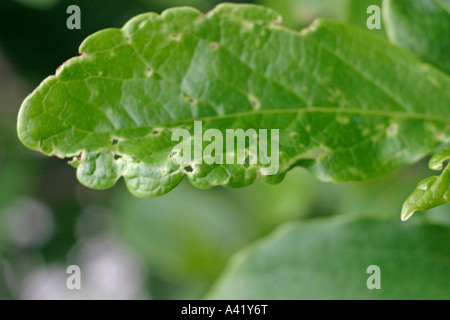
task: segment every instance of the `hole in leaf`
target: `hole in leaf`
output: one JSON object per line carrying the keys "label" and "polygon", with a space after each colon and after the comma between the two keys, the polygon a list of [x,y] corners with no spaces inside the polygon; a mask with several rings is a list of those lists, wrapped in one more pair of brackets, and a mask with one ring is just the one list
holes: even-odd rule
{"label": "hole in leaf", "polygon": [[196,103],[196,99],[192,97],[188,97],[186,100],[191,104],[192,104]]}
{"label": "hole in leaf", "polygon": [[118,154],[114,154],[114,160],[118,160],[122,158],[122,155]]}
{"label": "hole in leaf", "polygon": [[243,165],[245,169],[248,169],[250,166],[251,165],[250,161],[250,157],[248,155],[245,160]]}
{"label": "hole in leaf", "polygon": [[192,167],[193,166],[187,165],[189,166],[185,166],[183,169],[184,171],[188,173],[192,173],[194,171]]}
{"label": "hole in leaf", "polygon": [[112,146],[117,146],[119,143],[119,139],[115,138],[113,138],[112,141]]}
{"label": "hole in leaf", "polygon": [[151,133],[152,136],[155,136],[161,133],[162,130],[160,129],[154,129]]}
{"label": "hole in leaf", "polygon": [[173,151],[169,154],[169,158],[173,158],[178,152],[177,151]]}

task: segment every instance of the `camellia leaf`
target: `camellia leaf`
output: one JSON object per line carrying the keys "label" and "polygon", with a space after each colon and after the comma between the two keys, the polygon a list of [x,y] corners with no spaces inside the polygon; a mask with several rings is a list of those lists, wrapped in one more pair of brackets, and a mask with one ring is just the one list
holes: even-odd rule
{"label": "camellia leaf", "polygon": [[[405,202],[402,209],[401,218],[404,221],[408,219],[417,211],[425,211],[441,205],[450,203],[450,165],[449,163],[440,175],[427,178],[421,181],[413,192]],[[442,170],[444,166],[444,162],[450,159],[450,147],[433,156],[430,160],[429,167],[434,170]]]}
{"label": "camellia leaf", "polygon": [[[223,4],[206,15],[187,7],[170,9],[159,15],[152,13],[136,16],[121,29],[107,29],[88,37],[80,47],[81,56],[69,60],[52,76],[48,78],[23,102],[18,119],[18,136],[25,146],[48,155],[70,158],[80,182],[91,188],[109,188],[122,176],[132,194],[143,197],[161,195],[174,188],[185,176],[197,187],[206,188],[218,185],[237,187],[246,186],[262,175],[266,164],[208,164],[197,156],[187,165],[179,165],[173,158],[173,149],[180,141],[172,141],[172,133],[179,129],[186,129],[193,135],[196,121],[202,125],[203,130],[214,129],[225,135],[226,129],[259,130],[279,130],[279,166],[276,174],[263,177],[269,182],[279,182],[290,168],[299,165],[306,167],[322,180],[331,181],[362,180],[380,175],[424,157],[437,147],[450,141],[450,78],[445,74],[418,61],[415,56],[365,31],[340,22],[318,20],[301,33],[279,26],[280,16],[272,10],[260,6]],[[194,141],[194,149],[210,147],[206,141]]]}
{"label": "camellia leaf", "polygon": [[424,61],[428,62],[440,68],[448,73],[450,73],[450,0],[384,0],[383,5],[383,15],[389,39],[394,43],[411,51]]}
{"label": "camellia leaf", "polygon": [[302,224],[289,224],[265,239],[247,248],[235,255],[221,277],[207,297],[211,299],[373,299],[450,299],[450,293],[448,289],[450,261],[448,250],[450,243],[449,228],[430,225],[404,224],[398,221],[380,221],[371,219],[347,220],[333,220]]}

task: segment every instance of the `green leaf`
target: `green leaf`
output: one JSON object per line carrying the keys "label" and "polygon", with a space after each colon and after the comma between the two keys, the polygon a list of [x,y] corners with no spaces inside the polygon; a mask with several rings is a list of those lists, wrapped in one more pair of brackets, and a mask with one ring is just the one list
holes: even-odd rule
{"label": "green leaf", "polygon": [[450,0],[384,0],[383,5],[383,16],[387,29],[387,33],[389,38],[392,42],[409,50],[416,54],[419,58],[434,65],[450,74],[450,61],[449,57],[450,47]]}
{"label": "green leaf", "polygon": [[362,180],[380,175],[424,157],[440,145],[450,141],[450,80],[447,75],[423,64],[411,54],[365,31],[340,22],[318,20],[300,33],[280,26],[280,17],[274,11],[259,6],[222,4],[206,15],[187,7],[167,10],[161,15],[150,13],[135,17],[121,29],[107,29],[88,37],[80,47],[81,56],[67,61],[55,75],[46,79],[23,103],[18,118],[18,135],[23,144],[42,153],[71,159],[81,183],[92,188],[109,188],[122,176],[132,194],[143,197],[161,195],[173,189],[185,176],[197,187],[207,188],[219,185],[241,187],[251,184],[261,173],[263,165],[227,164],[207,164],[197,158],[188,166],[180,166],[170,157],[176,142],[170,140],[174,129],[185,128],[192,134],[195,120],[202,121],[203,131],[214,127],[224,133],[226,129],[279,129],[279,170],[276,175],[263,177],[270,182],[279,182],[289,169],[298,165],[306,167],[317,177],[326,181]]}
{"label": "green leaf", "polygon": [[346,5],[347,0],[323,0],[319,1],[315,0],[286,0],[282,1],[276,0],[260,0],[258,3],[275,10],[283,16],[283,25],[284,25],[290,28],[298,28],[303,27],[309,24],[313,21],[318,18],[337,19],[339,16],[339,9]]}
{"label": "green leaf", "polygon": [[[411,195],[407,199],[404,204],[402,209],[401,218],[404,222],[408,219],[417,211],[423,211],[431,209],[438,206],[450,203],[450,165],[449,163],[439,176],[432,176],[421,181]],[[445,161],[450,159],[450,147],[435,155],[430,159],[429,166],[431,170],[442,170]]]}
{"label": "green leaf", "polygon": [[[370,219],[353,221],[334,220],[284,226],[274,234],[235,255],[228,267],[207,298],[214,299],[450,299],[450,293],[448,289],[450,261],[448,250],[450,241],[448,228],[429,225],[405,224],[398,221],[381,221]],[[371,265],[379,266],[379,289],[368,290],[367,282],[377,281],[369,278],[374,275],[374,271],[366,272]]]}

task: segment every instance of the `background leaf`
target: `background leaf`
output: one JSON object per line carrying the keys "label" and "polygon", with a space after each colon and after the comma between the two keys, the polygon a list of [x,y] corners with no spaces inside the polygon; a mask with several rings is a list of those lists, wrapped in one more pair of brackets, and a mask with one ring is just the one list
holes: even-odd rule
{"label": "background leaf", "polygon": [[[403,224],[398,221],[379,221],[371,219],[318,221],[306,224],[291,224],[283,227],[274,234],[237,254],[228,266],[227,270],[207,297],[211,299],[448,299],[450,295],[448,288],[450,260],[447,249],[450,244],[448,228],[428,225]],[[367,268],[372,265],[380,266],[381,290],[369,290],[365,284],[370,275],[366,273]]]}
{"label": "background leaf", "polygon": [[430,63],[450,74],[450,36],[450,0],[416,0],[412,1],[404,0],[385,0],[383,3],[383,15],[389,39],[394,43],[407,49],[413,52],[422,60]]}

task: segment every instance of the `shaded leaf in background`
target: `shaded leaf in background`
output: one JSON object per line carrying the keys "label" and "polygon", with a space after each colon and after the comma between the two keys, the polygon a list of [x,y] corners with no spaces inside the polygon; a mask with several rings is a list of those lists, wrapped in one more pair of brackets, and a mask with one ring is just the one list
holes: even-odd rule
{"label": "shaded leaf in background", "polygon": [[[272,186],[259,181],[243,190],[219,188],[205,191],[193,188],[186,180],[176,190],[162,197],[149,199],[137,199],[121,188],[117,189],[112,206],[115,213],[113,217],[116,230],[122,239],[134,248],[147,262],[152,281],[159,284],[152,287],[152,296],[159,298],[200,298],[204,292],[214,281],[231,255],[241,248],[271,231],[282,223],[303,218],[310,212],[319,193],[318,189],[324,185],[315,179],[305,170],[298,169],[293,172],[280,184]],[[170,284],[177,284],[174,290]]]}
{"label": "shaded leaf in background", "polygon": [[381,8],[382,0],[285,0],[281,1],[277,0],[262,0],[258,2],[279,12],[283,17],[283,25],[298,30],[308,25],[318,18],[324,18],[337,20],[347,22],[366,30],[379,36],[385,37],[385,27],[381,23],[381,29],[368,30],[366,22],[371,15],[367,13],[367,8],[372,5],[376,5]]}
{"label": "shaded leaf in background", "polygon": [[[450,261],[448,250],[450,243],[449,228],[427,225],[404,224],[399,221],[381,221],[369,219],[347,220],[335,220],[317,221],[305,224],[291,224],[283,227],[272,235],[243,250],[234,257],[226,270],[207,298],[214,299],[450,299],[450,293],[448,289]],[[371,274],[366,274],[367,268],[372,265],[380,266],[381,290],[369,290],[365,284]]]}
{"label": "shaded leaf in background", "polygon": [[450,0],[385,0],[383,3],[383,16],[387,30],[388,37],[392,42],[409,50],[414,53],[422,60],[430,63],[448,73],[450,72]]}
{"label": "shaded leaf in background", "polygon": [[192,185],[203,188],[219,185],[238,187],[249,185],[260,175],[261,165],[224,165],[193,162],[191,172],[187,172],[169,157],[176,142],[171,141],[172,129],[181,127],[193,131],[193,120],[203,120],[203,129],[216,128],[224,132],[228,128],[280,129],[280,169],[277,175],[268,177],[267,181],[278,182],[291,167],[298,165],[306,166],[318,177],[327,181],[361,180],[377,176],[418,160],[449,139],[450,112],[448,108],[450,80],[447,76],[433,69],[427,69],[412,55],[367,32],[343,23],[319,20],[300,34],[278,26],[279,16],[273,11],[264,7],[229,5],[219,6],[205,16],[193,9],[181,8],[170,9],[161,15],[145,14],[132,19],[123,29],[110,29],[99,32],[86,39],[80,49],[84,56],[68,61],[55,76],[47,78],[23,103],[18,120],[18,136],[26,146],[45,154],[76,159],[77,177],[85,185],[92,188],[108,188],[123,176],[130,191],[137,196],[154,196],[163,194],[174,188],[186,174]]}
{"label": "shaded leaf in background", "polygon": [[130,244],[146,261],[149,267],[150,274],[166,283],[177,283],[177,289],[173,292],[169,292],[165,289],[155,287],[152,295],[158,298],[190,298],[199,298],[217,276],[230,256],[240,248],[261,235],[258,231],[258,222],[241,206],[235,204],[233,195],[214,190],[203,191],[192,188],[189,184],[183,184],[172,193],[156,199],[136,199],[128,193],[118,196],[113,207],[115,212],[114,219],[117,230],[126,243]]}
{"label": "shaded leaf in background", "polygon": [[311,23],[318,18],[324,18],[335,19],[341,16],[340,11],[345,0],[286,0],[282,1],[276,0],[260,0],[259,4],[266,6],[275,10],[283,16],[282,24],[292,29],[299,30]]}

